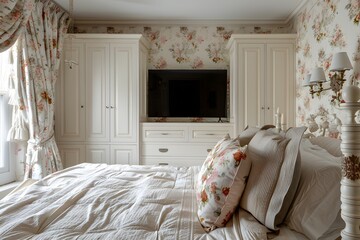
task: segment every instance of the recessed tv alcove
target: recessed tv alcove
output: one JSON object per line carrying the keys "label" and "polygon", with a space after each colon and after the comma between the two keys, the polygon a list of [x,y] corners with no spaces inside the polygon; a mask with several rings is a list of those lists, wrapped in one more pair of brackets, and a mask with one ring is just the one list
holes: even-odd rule
{"label": "recessed tv alcove", "polygon": [[155,118],[227,118],[227,70],[149,70],[148,75],[147,107],[148,117]]}

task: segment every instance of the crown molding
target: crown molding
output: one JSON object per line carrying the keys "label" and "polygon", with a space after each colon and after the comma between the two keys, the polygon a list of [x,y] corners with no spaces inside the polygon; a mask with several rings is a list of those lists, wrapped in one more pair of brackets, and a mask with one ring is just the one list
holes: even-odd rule
{"label": "crown molding", "polygon": [[304,0],[302,1],[301,1],[297,7],[292,11],[285,21],[285,24],[289,23],[300,11],[301,13],[301,11],[309,0]]}
{"label": "crown molding", "polygon": [[226,20],[200,20],[196,19],[192,20],[138,20],[115,20],[117,21],[109,20],[89,20],[83,19],[85,20],[75,20],[74,25],[132,25],[285,25],[287,22],[283,20]]}

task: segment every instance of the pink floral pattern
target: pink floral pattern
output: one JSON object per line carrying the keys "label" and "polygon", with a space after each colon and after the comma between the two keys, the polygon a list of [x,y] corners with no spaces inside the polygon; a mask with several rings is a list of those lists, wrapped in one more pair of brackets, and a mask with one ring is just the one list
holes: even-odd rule
{"label": "pink floral pattern", "polygon": [[[347,0],[343,1],[337,0],[327,0],[321,1],[309,0],[294,22],[294,29],[298,35],[296,50],[297,66],[296,76],[297,82],[296,105],[296,125],[306,125],[306,121],[310,118],[310,114],[318,116],[315,120],[319,125],[322,120],[320,116],[324,116],[328,114],[335,114],[341,118],[341,114],[337,108],[338,101],[333,100],[333,91],[326,91],[322,93],[320,97],[315,96],[313,100],[309,93],[309,88],[302,87],[302,82],[306,74],[311,72],[311,70],[317,66],[323,67],[329,80],[333,79],[330,70],[330,66],[334,53],[342,51],[347,52],[353,66],[353,70],[347,71],[345,77],[348,82],[354,81],[359,83],[360,69],[360,31],[359,24],[360,2],[357,0]],[[338,86],[332,81],[330,84],[326,83],[326,88],[329,84],[331,88],[338,89]],[[312,31],[308,30],[310,25]],[[320,129],[315,134],[320,133]],[[326,134],[330,134],[327,130]]]}
{"label": "pink floral pattern", "polygon": [[198,207],[198,215],[201,223],[206,230],[210,231],[217,227],[222,227],[227,223],[238,204],[243,191],[245,187],[245,183],[250,170],[251,163],[246,158],[246,150],[247,146],[241,148],[238,139],[231,139],[228,134],[226,137],[219,141],[208,155],[199,173],[196,187]]}
{"label": "pink floral pattern", "polygon": [[241,25],[205,26],[178,26],[174,25],[168,26],[148,26],[138,25],[132,26],[118,25],[104,26],[76,25],[73,32],[80,33],[109,33],[113,34],[120,33],[138,33],[142,34],[148,39],[151,44],[148,61],[149,68],[158,69],[175,69],[173,68],[189,69],[216,68],[223,69],[227,68],[229,61],[226,45],[230,37],[234,33],[286,33],[290,31],[291,26],[277,25],[265,25],[261,26]]}
{"label": "pink floral pattern", "polygon": [[34,7],[34,0],[2,0],[0,3],[0,52],[4,51],[13,45],[18,38],[25,27],[26,24]]}
{"label": "pink floral pattern", "polygon": [[359,25],[360,17],[360,1],[358,0],[348,0],[348,4],[345,7],[345,9],[347,9],[349,13],[348,12],[349,19],[353,21],[355,24]]}
{"label": "pink floral pattern", "polygon": [[[20,110],[18,114],[26,120],[27,126],[21,130],[30,132],[29,136],[25,168],[25,178],[39,179],[49,174],[62,169],[62,164],[54,136],[54,93],[55,83],[57,78],[64,38],[67,30],[69,17],[67,13],[50,0],[37,0],[35,7],[36,11],[33,11],[27,24],[25,34],[18,42],[15,54],[15,60],[18,64],[18,78],[16,83],[16,87],[18,99],[17,104]],[[14,126],[15,122],[11,130],[17,129],[20,126]],[[10,132],[10,136],[15,136],[17,135]]]}

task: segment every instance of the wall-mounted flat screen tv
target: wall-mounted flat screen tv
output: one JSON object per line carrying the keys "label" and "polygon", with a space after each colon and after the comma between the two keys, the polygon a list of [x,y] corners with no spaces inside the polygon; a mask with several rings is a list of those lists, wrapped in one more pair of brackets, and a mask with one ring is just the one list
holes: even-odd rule
{"label": "wall-mounted flat screen tv", "polygon": [[148,86],[147,105],[148,117],[168,117],[181,118],[188,117],[193,118],[197,117],[206,118],[227,118],[227,70],[149,70],[148,75]]}

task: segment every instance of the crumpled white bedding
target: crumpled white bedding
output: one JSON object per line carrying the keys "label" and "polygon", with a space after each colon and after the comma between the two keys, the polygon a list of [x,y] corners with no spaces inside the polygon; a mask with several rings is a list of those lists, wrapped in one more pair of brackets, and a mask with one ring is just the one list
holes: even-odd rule
{"label": "crumpled white bedding", "polygon": [[272,236],[264,226],[259,223],[249,214],[243,210],[239,210],[225,228],[219,228],[209,233],[205,232],[198,221],[196,213],[197,209],[195,198],[194,183],[199,167],[177,168],[169,166],[138,166],[95,164],[84,163],[53,174],[0,200],[0,239],[147,239],[177,239],[181,240],[198,239],[221,239],[258,240],[272,238],[279,240],[286,239],[307,239],[302,235],[291,231],[285,227],[280,228],[280,234]]}

